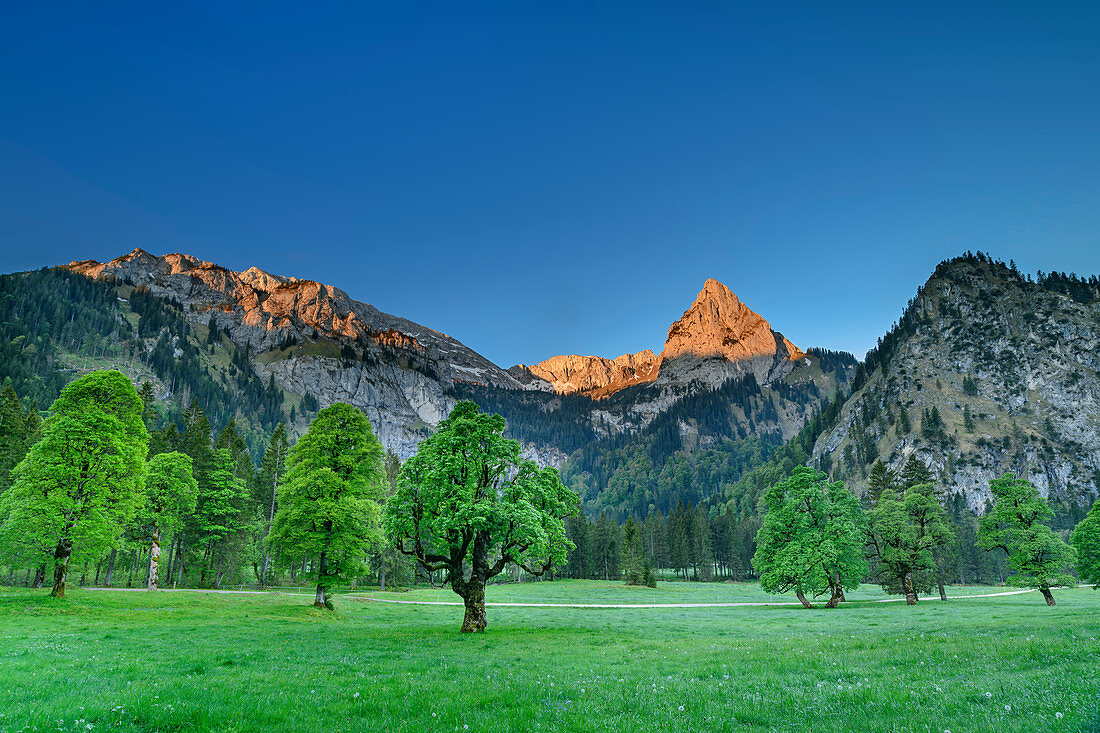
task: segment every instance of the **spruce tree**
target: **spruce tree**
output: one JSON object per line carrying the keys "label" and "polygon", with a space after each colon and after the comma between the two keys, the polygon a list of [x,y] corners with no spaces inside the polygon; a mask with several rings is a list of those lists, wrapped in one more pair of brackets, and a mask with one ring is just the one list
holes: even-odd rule
{"label": "spruce tree", "polygon": [[868,481],[868,490],[872,505],[877,505],[881,496],[885,493],[892,493],[897,490],[899,478],[896,471],[890,469],[880,460],[876,460],[870,469]]}

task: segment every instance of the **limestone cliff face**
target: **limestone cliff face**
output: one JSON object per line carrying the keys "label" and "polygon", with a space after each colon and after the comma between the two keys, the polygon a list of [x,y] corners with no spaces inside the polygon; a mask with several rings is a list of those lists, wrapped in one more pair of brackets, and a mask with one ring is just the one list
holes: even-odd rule
{"label": "limestone cliff face", "polygon": [[177,302],[190,322],[219,328],[239,347],[248,351],[254,370],[263,377],[272,376],[280,387],[296,395],[312,394],[323,407],[341,400],[363,408],[384,445],[405,458],[456,403],[447,388],[461,380],[506,389],[521,389],[525,386],[497,366],[451,337],[355,300],[337,288],[312,281],[270,274],[254,267],[238,273],[184,254],[156,256],[139,249],[109,262],[82,261],[69,264],[71,270],[95,278],[111,278],[147,289],[150,293]]}
{"label": "limestone cliff face", "polygon": [[713,279],[708,279],[692,305],[670,329],[660,357],[660,380],[670,382],[694,382],[715,386],[728,379],[752,373],[759,384],[766,385],[789,374],[798,360],[806,355],[772,328],[764,318],[744,305],[726,286]]}
{"label": "limestone cliff face", "polygon": [[684,385],[690,383],[706,388],[715,388],[727,380],[752,373],[760,384],[768,384],[787,375],[805,354],[772,328],[764,318],[744,305],[726,286],[709,278],[689,309],[670,327],[664,347],[659,357],[648,350],[611,359],[594,356],[566,355],[556,356],[534,365],[519,365],[508,371],[531,386],[564,394],[579,392],[595,397],[602,397],[631,386],[652,382],[662,385]]}
{"label": "limestone cliff face", "polygon": [[1088,504],[1100,489],[1100,293],[1083,288],[1076,298],[1025,278],[1001,264],[975,258],[959,258],[941,265],[918,293],[895,329],[864,368],[866,377],[846,403],[837,424],[820,436],[813,451],[815,461],[858,490],[866,485],[868,467],[878,458],[897,470],[912,453],[929,465],[949,492],[963,495],[972,508],[981,510],[989,498],[988,483],[1008,470],[1033,481],[1041,492],[1059,500]]}
{"label": "limestone cliff face", "polygon": [[658,360],[650,349],[634,354],[625,354],[613,359],[592,356],[570,355],[557,356],[525,368],[530,374],[546,383],[545,388],[563,394],[578,392],[599,396],[633,385],[653,381],[657,375]]}

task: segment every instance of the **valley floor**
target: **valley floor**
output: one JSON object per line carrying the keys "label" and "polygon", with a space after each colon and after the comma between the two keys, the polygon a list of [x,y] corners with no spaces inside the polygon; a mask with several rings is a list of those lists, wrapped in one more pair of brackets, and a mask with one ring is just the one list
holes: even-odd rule
{"label": "valley floor", "polygon": [[[372,603],[369,592],[337,597],[335,613],[312,609],[309,596],[123,592],[74,590],[64,602],[50,599],[43,590],[0,589],[0,731],[347,730],[534,730],[977,731],[1100,730],[1100,593],[1087,589],[1055,591],[1059,606],[1047,608],[1037,593],[925,602],[911,609],[902,603],[871,603],[882,594],[867,585],[845,609],[805,611],[795,607],[745,607],[600,609],[490,606],[488,633],[478,636],[459,635],[460,607]],[[491,587],[490,602],[686,603],[775,601],[754,585],[663,583],[654,591],[595,581],[560,581]],[[449,591],[425,589],[385,597],[453,601]],[[952,596],[1012,589],[949,589]]]}

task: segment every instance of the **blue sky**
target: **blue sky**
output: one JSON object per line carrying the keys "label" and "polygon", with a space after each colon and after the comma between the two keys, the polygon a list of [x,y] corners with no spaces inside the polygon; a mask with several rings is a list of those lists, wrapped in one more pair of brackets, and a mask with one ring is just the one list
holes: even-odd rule
{"label": "blue sky", "polygon": [[941,259],[978,248],[1025,268],[1100,273],[1100,11],[1083,3],[863,3],[508,3],[196,4],[18,4],[6,9],[0,32],[0,271],[23,270],[85,258],[108,259],[140,246],[156,253],[183,251],[239,270],[251,266],[335,284],[362,301],[452,334],[503,366],[564,353],[617,354],[662,346],[668,325],[687,308],[707,277],[718,278],[795,343],[866,352]]}

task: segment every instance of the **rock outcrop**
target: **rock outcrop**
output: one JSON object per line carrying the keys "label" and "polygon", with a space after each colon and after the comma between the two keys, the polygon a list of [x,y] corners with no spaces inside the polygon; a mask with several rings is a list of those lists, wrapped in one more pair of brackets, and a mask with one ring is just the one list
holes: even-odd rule
{"label": "rock outcrop", "polygon": [[768,384],[787,375],[805,354],[772,328],[764,318],[744,305],[726,286],[714,279],[708,279],[691,306],[669,329],[664,348],[658,357],[648,350],[611,359],[594,356],[568,355],[556,356],[533,365],[517,365],[508,372],[528,385],[562,394],[581,393],[598,398],[635,385],[653,382],[667,385],[693,383],[706,388],[714,388],[729,379],[752,373],[760,384]]}
{"label": "rock outcrop", "polygon": [[363,408],[383,444],[403,457],[410,455],[419,443],[456,403],[448,388],[455,382],[469,382],[504,389],[525,389],[525,385],[454,338],[417,323],[388,314],[352,298],[338,288],[315,282],[271,274],[254,267],[239,273],[181,253],[156,256],[138,248],[131,253],[106,263],[88,260],[70,263],[68,269],[94,278],[111,279],[137,286],[180,305],[186,318],[193,323],[216,327],[248,354],[254,370],[294,395],[314,395],[322,407],[341,401]]}
{"label": "rock outcrop", "polygon": [[568,355],[556,356],[531,366],[519,365],[513,369],[523,370],[544,383],[540,387],[562,394],[580,392],[595,396],[602,396],[626,387],[652,381],[656,378],[659,363],[652,351],[647,349],[635,354],[625,354],[613,359],[594,356]]}
{"label": "rock outcrop", "polygon": [[951,493],[961,495],[972,509],[981,511],[989,499],[989,480],[1009,471],[1033,481],[1044,495],[1087,506],[1100,490],[1100,287],[1079,280],[1074,293],[1060,292],[1058,281],[1034,282],[1003,264],[973,255],[942,263],[912,301],[893,332],[883,339],[864,365],[864,375],[833,426],[819,437],[813,451],[814,461],[859,491],[865,486],[870,465],[877,459],[898,470],[912,453],[935,471],[938,481]]}

